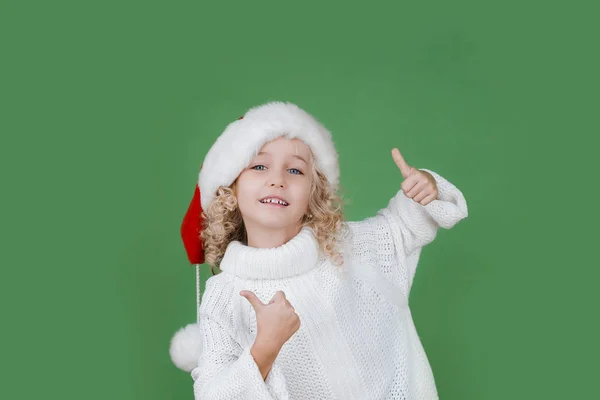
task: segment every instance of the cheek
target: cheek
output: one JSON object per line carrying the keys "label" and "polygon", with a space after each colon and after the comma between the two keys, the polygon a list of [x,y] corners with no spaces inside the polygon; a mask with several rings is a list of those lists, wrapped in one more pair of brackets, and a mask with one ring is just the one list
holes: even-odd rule
{"label": "cheek", "polygon": [[253,186],[246,180],[239,182],[236,189],[236,195],[239,209],[242,213],[250,207],[254,198],[256,197],[253,191]]}
{"label": "cheek", "polygon": [[256,205],[253,204],[251,199],[247,196],[240,196],[242,197],[238,197],[238,208],[243,218],[250,217],[256,214],[257,210]]}
{"label": "cheek", "polygon": [[296,203],[304,210],[306,210],[308,206],[310,194],[311,187],[310,184],[302,184],[304,185],[299,185],[297,189],[295,191],[295,195]]}

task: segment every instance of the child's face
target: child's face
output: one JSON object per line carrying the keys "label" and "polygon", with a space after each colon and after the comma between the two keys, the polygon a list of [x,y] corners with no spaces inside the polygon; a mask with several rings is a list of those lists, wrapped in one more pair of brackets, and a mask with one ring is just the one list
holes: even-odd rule
{"label": "child's face", "polygon": [[[302,217],[307,213],[312,182],[312,153],[309,147],[299,139],[289,139],[285,137],[280,137],[264,145],[259,152],[257,156],[253,158],[247,168],[242,171],[237,180],[236,197],[246,227],[253,229],[296,229],[300,227]],[[288,205],[264,202],[264,199],[278,197],[284,200]]]}

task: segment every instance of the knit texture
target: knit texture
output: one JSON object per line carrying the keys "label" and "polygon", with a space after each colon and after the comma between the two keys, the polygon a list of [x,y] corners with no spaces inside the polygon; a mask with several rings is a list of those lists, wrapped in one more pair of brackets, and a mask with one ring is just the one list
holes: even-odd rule
{"label": "knit texture", "polygon": [[[434,240],[439,226],[448,229],[468,215],[467,205],[463,195],[455,186],[433,171],[425,170],[433,174],[438,186],[438,199],[424,206],[406,197],[401,190],[374,216],[361,221],[347,222],[349,228],[340,241],[345,265],[336,267],[318,251],[318,244],[310,228],[304,226],[299,234],[280,247],[267,249],[253,248],[236,241],[229,244],[221,264],[222,273],[208,279],[200,307],[200,324],[203,351],[197,366],[191,373],[196,400],[250,399],[255,400],[314,399],[388,399],[405,400],[438,398],[434,377],[427,357],[416,331],[408,303],[409,294],[422,247]],[[264,381],[250,351],[256,335],[256,314],[248,301],[239,295],[240,290],[252,290],[263,303],[267,303],[277,290],[283,290],[302,322],[299,330],[284,344],[267,377]]]}

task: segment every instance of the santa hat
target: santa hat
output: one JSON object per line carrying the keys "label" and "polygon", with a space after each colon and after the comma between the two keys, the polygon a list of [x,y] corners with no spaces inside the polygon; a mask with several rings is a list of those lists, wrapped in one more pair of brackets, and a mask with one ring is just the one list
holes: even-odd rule
{"label": "santa hat", "polygon": [[[339,174],[338,157],[330,132],[311,115],[296,105],[288,102],[270,102],[250,109],[239,119],[229,124],[218,138],[205,156],[191,202],[183,219],[181,227],[181,235],[189,262],[196,266],[196,304],[198,313],[201,299],[200,284],[200,264],[204,263],[204,250],[200,235],[203,224],[201,212],[207,209],[215,198],[218,186],[230,186],[256,155],[264,144],[281,136],[300,139],[310,147],[313,153],[317,169],[324,174],[331,188],[335,191],[339,184]],[[197,366],[202,350],[202,339],[198,324],[199,314],[196,323],[189,324],[175,333],[170,344],[170,355],[173,362],[180,369],[189,372]]]}

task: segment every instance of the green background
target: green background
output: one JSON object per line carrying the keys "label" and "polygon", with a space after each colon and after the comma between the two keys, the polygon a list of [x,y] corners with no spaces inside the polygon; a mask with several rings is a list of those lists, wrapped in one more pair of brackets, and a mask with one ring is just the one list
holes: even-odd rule
{"label": "green background", "polygon": [[0,15],[2,221],[1,280],[2,328],[1,399],[193,399],[192,378],[172,365],[167,350],[174,331],[195,320],[194,269],[188,265],[179,235],[180,222],[190,201],[202,158],[224,127],[251,107],[272,100],[292,101],[311,112],[332,131],[339,154],[348,220],[370,217],[399,189],[402,178],[389,153],[398,146],[409,164],[438,172],[464,191],[470,216],[424,249],[410,299],[416,326],[431,363],[441,399],[598,399],[598,344],[597,175],[595,162],[598,146],[598,46],[597,11],[578,2],[507,1],[367,2],[217,2],[174,1],[107,1],[1,2]]}

